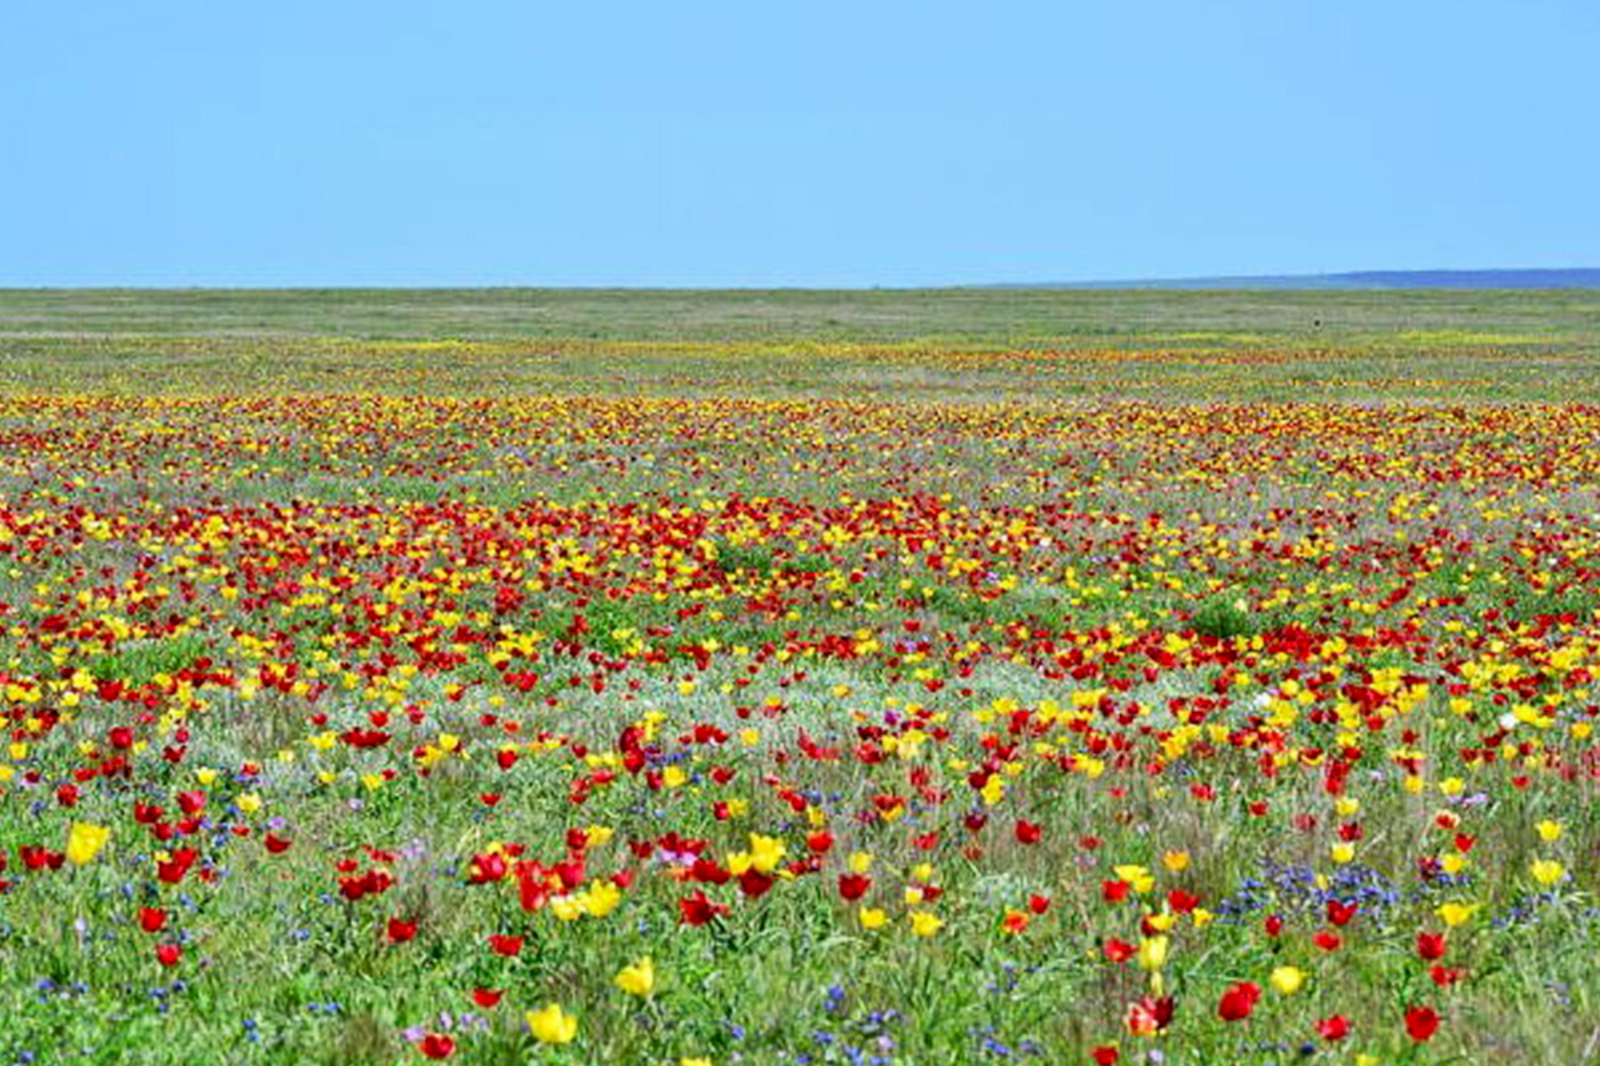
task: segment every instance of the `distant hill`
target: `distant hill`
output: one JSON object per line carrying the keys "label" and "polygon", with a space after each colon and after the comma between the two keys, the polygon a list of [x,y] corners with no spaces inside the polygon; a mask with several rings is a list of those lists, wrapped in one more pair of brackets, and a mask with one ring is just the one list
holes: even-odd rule
{"label": "distant hill", "polygon": [[1230,276],[1198,278],[1151,279],[1007,285],[991,286],[1001,288],[1149,289],[1346,289],[1371,290],[1418,289],[1600,289],[1600,268],[1371,271],[1301,275]]}

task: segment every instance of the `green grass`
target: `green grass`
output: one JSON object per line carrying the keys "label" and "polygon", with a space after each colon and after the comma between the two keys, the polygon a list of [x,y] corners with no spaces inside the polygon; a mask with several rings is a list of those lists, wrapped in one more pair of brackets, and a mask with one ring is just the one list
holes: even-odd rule
{"label": "green grass", "polygon": [[86,665],[91,675],[100,680],[119,680],[136,687],[148,684],[159,675],[171,675],[193,665],[195,661],[208,653],[206,642],[201,637],[188,636],[159,641],[152,641],[121,648],[117,652],[92,659]]}
{"label": "green grass", "polygon": [[[1154,401],[1363,400],[1600,399],[1600,292],[1199,292],[952,289],[942,290],[717,292],[508,290],[287,291],[0,290],[0,392],[231,393],[380,391],[395,394],[497,395],[512,391],[558,394],[956,400],[1077,398],[1110,395]],[[1167,353],[1160,362],[1117,363],[1077,357],[1111,350]],[[985,356],[1008,351],[1061,352],[1068,357],[1019,363]],[[916,353],[953,352],[957,359],[904,358]]]}
{"label": "green grass", "polygon": [[532,289],[471,290],[0,290],[0,333],[25,333],[259,336],[422,337],[744,341],[899,340],[922,338],[1007,343],[1067,338],[1232,346],[1236,343],[1386,334],[1413,348],[1504,341],[1532,344],[1581,335],[1592,345],[1600,335],[1600,291],[1214,291],[998,289],[862,290],[740,290],[736,291]]}

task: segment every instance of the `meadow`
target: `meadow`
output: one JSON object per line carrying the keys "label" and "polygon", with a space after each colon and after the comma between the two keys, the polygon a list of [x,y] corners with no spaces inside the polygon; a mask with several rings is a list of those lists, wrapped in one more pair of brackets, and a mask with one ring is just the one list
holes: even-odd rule
{"label": "meadow", "polygon": [[1600,741],[1600,293],[1108,292],[126,292],[0,291],[0,1007],[0,1063],[761,1063],[1569,1064],[1600,1059]]}

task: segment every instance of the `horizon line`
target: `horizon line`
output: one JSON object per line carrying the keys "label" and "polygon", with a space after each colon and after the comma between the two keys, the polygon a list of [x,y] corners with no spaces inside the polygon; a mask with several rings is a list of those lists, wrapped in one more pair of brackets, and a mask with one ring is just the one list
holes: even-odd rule
{"label": "horizon line", "polygon": [[[619,283],[457,282],[346,283],[188,284],[0,284],[0,293],[35,293],[86,291],[113,292],[218,292],[507,291],[596,292],[830,292],[1096,289],[1105,291],[1177,289],[1200,290],[1280,289],[1297,285],[1307,289],[1427,289],[1444,287],[1498,289],[1506,286],[1404,284],[1408,279],[1417,282],[1430,278],[1455,281],[1502,278],[1582,278],[1585,285],[1552,287],[1600,288],[1600,266],[1585,267],[1438,268],[1404,269],[1373,268],[1327,272],[1235,274],[1068,280],[974,281],[921,284],[781,284],[687,285]],[[1525,285],[1510,288],[1539,288]]]}

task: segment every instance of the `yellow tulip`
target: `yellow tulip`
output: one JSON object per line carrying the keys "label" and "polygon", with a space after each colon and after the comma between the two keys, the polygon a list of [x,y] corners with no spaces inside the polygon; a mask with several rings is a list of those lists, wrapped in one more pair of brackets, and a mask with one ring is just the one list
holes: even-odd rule
{"label": "yellow tulip", "polygon": [[1157,936],[1142,940],[1138,948],[1137,959],[1140,966],[1144,969],[1154,971],[1164,966],[1168,956],[1170,940],[1167,936]]}
{"label": "yellow tulip", "polygon": [[1269,978],[1269,982],[1276,991],[1285,996],[1291,995],[1298,991],[1304,983],[1306,976],[1305,972],[1297,967],[1291,966],[1279,966],[1272,971]]}
{"label": "yellow tulip", "polygon": [[614,983],[625,992],[631,995],[642,997],[649,996],[654,990],[655,978],[652,960],[647,955],[638,962],[623,968],[614,978]]}
{"label": "yellow tulip", "polygon": [[622,899],[621,890],[611,881],[593,880],[588,889],[580,894],[578,901],[589,916],[596,918],[604,918],[618,906]]}
{"label": "yellow tulip", "polygon": [[552,1003],[540,1010],[527,1012],[526,1021],[533,1036],[542,1043],[551,1044],[563,1044],[573,1042],[577,1032],[578,1022],[575,1016],[565,1013],[558,1004]]}
{"label": "yellow tulip", "polygon": [[1154,888],[1155,880],[1147,868],[1141,865],[1125,864],[1114,867],[1114,871],[1118,879],[1128,882],[1136,893],[1145,894],[1149,892]]}
{"label": "yellow tulip", "polygon": [[781,840],[754,833],[749,834],[751,865],[759,872],[765,874],[771,873],[777,866],[785,854],[785,847]]}
{"label": "yellow tulip", "polygon": [[882,909],[863,907],[858,910],[858,921],[864,929],[873,930],[880,928],[887,923],[887,915]]}
{"label": "yellow tulip", "polygon": [[75,865],[82,866],[93,860],[110,838],[111,832],[107,828],[87,823],[77,822],[71,826],[65,856]]}
{"label": "yellow tulip", "polygon": [[1565,869],[1562,864],[1553,860],[1538,860],[1531,865],[1531,872],[1535,880],[1545,886],[1552,886],[1561,881],[1565,874]]}
{"label": "yellow tulip", "polygon": [[1459,926],[1470,920],[1479,908],[1480,904],[1463,904],[1456,902],[1448,902],[1436,908],[1436,913],[1447,926],[1454,927]]}

